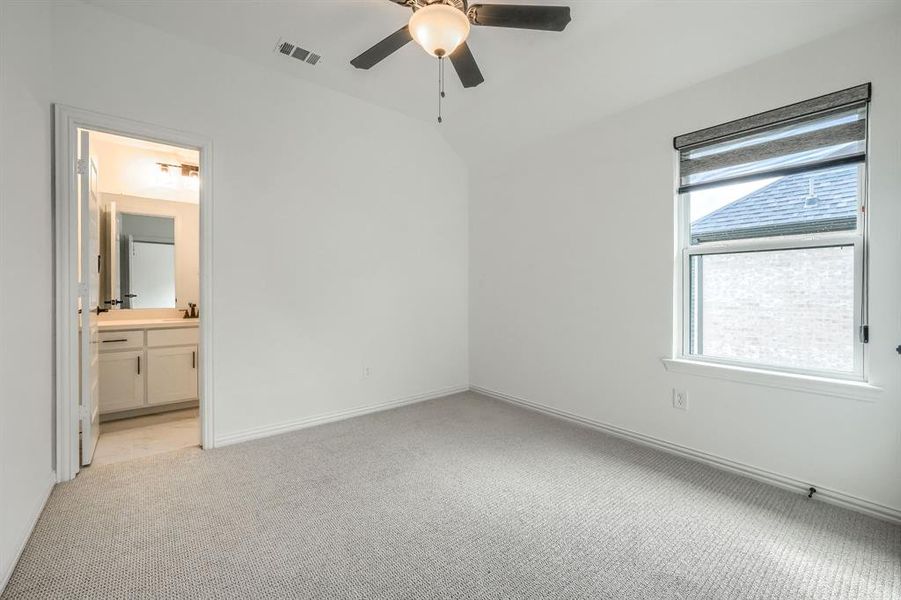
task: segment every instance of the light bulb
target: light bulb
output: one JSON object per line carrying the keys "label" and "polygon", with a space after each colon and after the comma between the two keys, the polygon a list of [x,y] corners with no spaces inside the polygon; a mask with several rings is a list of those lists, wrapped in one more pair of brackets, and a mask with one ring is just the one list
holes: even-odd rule
{"label": "light bulb", "polygon": [[452,6],[439,2],[422,7],[414,12],[409,22],[409,31],[414,40],[428,53],[439,58],[450,55],[461,44],[466,41],[470,30],[470,23],[465,13]]}

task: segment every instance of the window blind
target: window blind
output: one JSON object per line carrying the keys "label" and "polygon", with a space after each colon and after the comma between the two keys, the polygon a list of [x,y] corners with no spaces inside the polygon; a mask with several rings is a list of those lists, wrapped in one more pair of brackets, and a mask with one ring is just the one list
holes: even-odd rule
{"label": "window blind", "polygon": [[781,176],[817,168],[824,168],[864,161],[866,157],[867,108],[872,86],[868,83],[862,85],[673,138],[674,146],[680,153],[680,193],[721,185],[768,177]]}

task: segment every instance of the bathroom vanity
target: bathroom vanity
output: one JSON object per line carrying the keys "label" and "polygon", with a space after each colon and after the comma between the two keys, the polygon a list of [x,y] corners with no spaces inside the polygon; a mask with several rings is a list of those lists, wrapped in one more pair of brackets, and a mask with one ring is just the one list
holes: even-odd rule
{"label": "bathroom vanity", "polygon": [[127,320],[118,319],[99,322],[99,382],[100,412],[104,420],[147,413],[159,412],[198,403],[198,359],[197,354],[199,334],[197,319],[157,319]]}

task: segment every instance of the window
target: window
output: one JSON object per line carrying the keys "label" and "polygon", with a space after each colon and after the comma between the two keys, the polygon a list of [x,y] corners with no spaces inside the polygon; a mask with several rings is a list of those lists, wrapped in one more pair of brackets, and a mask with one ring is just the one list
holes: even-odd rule
{"label": "window", "polygon": [[866,323],[866,185],[867,113],[871,87],[867,84],[730,123],[677,137],[674,141],[679,154],[680,314],[681,347],[677,354],[685,359],[853,379],[864,379],[864,348],[868,335]]}

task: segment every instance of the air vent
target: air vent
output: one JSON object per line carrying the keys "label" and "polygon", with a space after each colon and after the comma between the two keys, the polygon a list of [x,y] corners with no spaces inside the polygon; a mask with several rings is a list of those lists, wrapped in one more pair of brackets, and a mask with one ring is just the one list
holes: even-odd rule
{"label": "air vent", "polygon": [[314,66],[321,60],[321,56],[300,46],[280,39],[275,48],[276,52],[281,54],[298,60]]}

